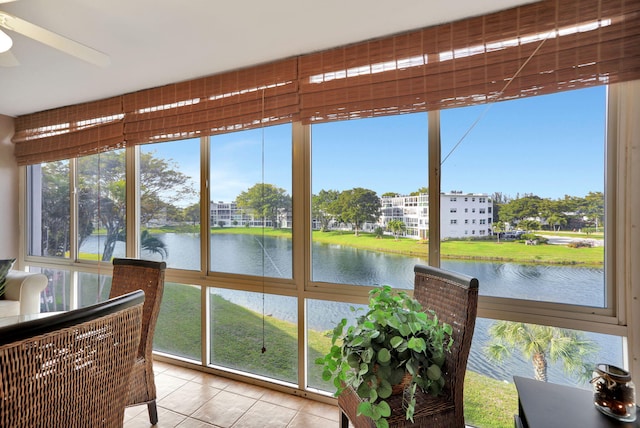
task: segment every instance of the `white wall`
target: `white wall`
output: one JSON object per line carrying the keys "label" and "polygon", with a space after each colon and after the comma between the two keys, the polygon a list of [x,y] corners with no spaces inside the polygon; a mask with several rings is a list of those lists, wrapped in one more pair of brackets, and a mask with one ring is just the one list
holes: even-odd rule
{"label": "white wall", "polygon": [[18,257],[19,240],[18,201],[18,169],[14,154],[14,145],[10,142],[14,132],[14,119],[0,114],[0,259]]}

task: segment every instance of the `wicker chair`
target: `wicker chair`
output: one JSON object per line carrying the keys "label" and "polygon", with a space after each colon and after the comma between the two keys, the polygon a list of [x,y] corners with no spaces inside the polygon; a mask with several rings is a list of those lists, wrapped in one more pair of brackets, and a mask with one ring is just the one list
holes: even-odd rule
{"label": "wicker chair", "polygon": [[158,421],[156,401],[156,391],[153,368],[152,348],[154,333],[164,287],[164,275],[167,263],[135,259],[113,258],[113,275],[110,293],[110,297],[118,296],[137,289],[142,289],[145,293],[145,299],[139,347],[136,361],[131,375],[127,406],[147,404],[151,424],[155,425]]}
{"label": "wicker chair", "polygon": [[91,427],[123,427],[126,396],[128,381],[134,362],[139,341],[144,297],[142,290],[92,306],[0,327],[0,426],[15,428],[50,427],[80,428]]}
{"label": "wicker chair", "polygon": [[[413,423],[405,418],[405,412],[402,406],[402,394],[391,397],[388,401],[392,409],[392,415],[387,419],[391,427],[464,428],[463,392],[465,372],[476,319],[478,291],[478,279],[433,267],[416,265],[414,269],[415,275],[414,296],[425,308],[434,310],[441,321],[452,325],[454,342],[450,353],[445,358],[445,376],[448,382],[442,394],[436,397],[420,392],[416,393],[416,405]],[[357,407],[362,400],[352,388],[346,388],[338,398],[338,403],[341,414],[341,428],[347,428],[350,420],[355,428],[368,427],[375,427],[374,421],[363,415],[357,416]]]}

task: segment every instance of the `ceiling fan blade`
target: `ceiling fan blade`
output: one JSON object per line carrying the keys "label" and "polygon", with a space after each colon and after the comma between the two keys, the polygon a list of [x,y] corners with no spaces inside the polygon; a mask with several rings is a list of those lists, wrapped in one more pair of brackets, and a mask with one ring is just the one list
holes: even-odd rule
{"label": "ceiling fan blade", "polygon": [[6,13],[0,10],[0,26],[23,35],[82,60],[98,66],[104,67],[110,64],[110,58],[105,54],[94,49],[45,29],[29,22]]}
{"label": "ceiling fan blade", "polygon": [[10,2],[17,1],[15,0],[0,0],[0,4],[4,3],[8,3]]}
{"label": "ceiling fan blade", "polygon": [[0,67],[12,67],[20,65],[17,59],[13,54],[11,51],[6,51],[8,52],[0,53]]}

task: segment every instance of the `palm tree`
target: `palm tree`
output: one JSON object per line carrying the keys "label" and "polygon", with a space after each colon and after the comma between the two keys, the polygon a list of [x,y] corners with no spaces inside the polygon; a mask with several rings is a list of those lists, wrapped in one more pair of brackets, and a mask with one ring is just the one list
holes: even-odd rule
{"label": "palm tree", "polygon": [[492,338],[485,350],[490,359],[500,361],[515,349],[519,349],[524,356],[532,360],[535,379],[546,382],[548,378],[547,371],[549,361],[553,363],[561,359],[565,373],[577,375],[581,380],[589,379],[594,364],[588,360],[595,352],[597,348],[596,343],[586,338],[582,333],[571,330],[553,327],[505,321],[498,321],[488,330]]}
{"label": "palm tree", "polygon": [[163,259],[168,255],[168,251],[164,242],[160,239],[154,236],[147,230],[143,230],[141,234],[141,248],[152,253],[159,254]]}
{"label": "palm tree", "polygon": [[500,241],[500,233],[504,231],[505,230],[504,223],[499,221],[498,222],[494,222],[492,226],[493,233],[495,233],[497,237],[497,243],[501,242]]}
{"label": "palm tree", "polygon": [[403,221],[398,219],[394,219],[389,221],[387,227],[393,234],[396,241],[398,238],[399,234],[406,230],[406,225]]}

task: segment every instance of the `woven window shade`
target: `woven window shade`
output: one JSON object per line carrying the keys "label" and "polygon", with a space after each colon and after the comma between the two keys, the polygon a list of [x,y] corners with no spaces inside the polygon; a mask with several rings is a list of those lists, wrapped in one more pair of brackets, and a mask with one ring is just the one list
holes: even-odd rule
{"label": "woven window shade", "polygon": [[15,133],[12,140],[15,144],[15,154],[18,165],[24,165],[71,158],[118,148],[123,146],[124,115],[122,109],[122,100],[119,96],[113,98],[55,109],[19,117],[15,121]]}
{"label": "woven window shade", "polygon": [[297,88],[297,58],[287,60],[185,82],[124,95],[124,104],[126,113],[125,130],[127,144],[138,144],[203,136],[266,125],[273,125],[297,119],[298,101]]}
{"label": "woven window shade", "polygon": [[545,0],[509,10],[248,68],[124,95],[120,97],[28,115],[16,119],[16,155],[20,165],[73,157],[128,145],[189,138],[298,120],[310,123],[441,109],[551,93],[590,86],[640,79],[640,0]]}
{"label": "woven window shade", "polygon": [[309,123],[449,108],[556,92],[640,78],[640,2],[613,0],[554,0],[539,2],[492,14],[303,56],[299,62],[301,115],[302,123]]}

